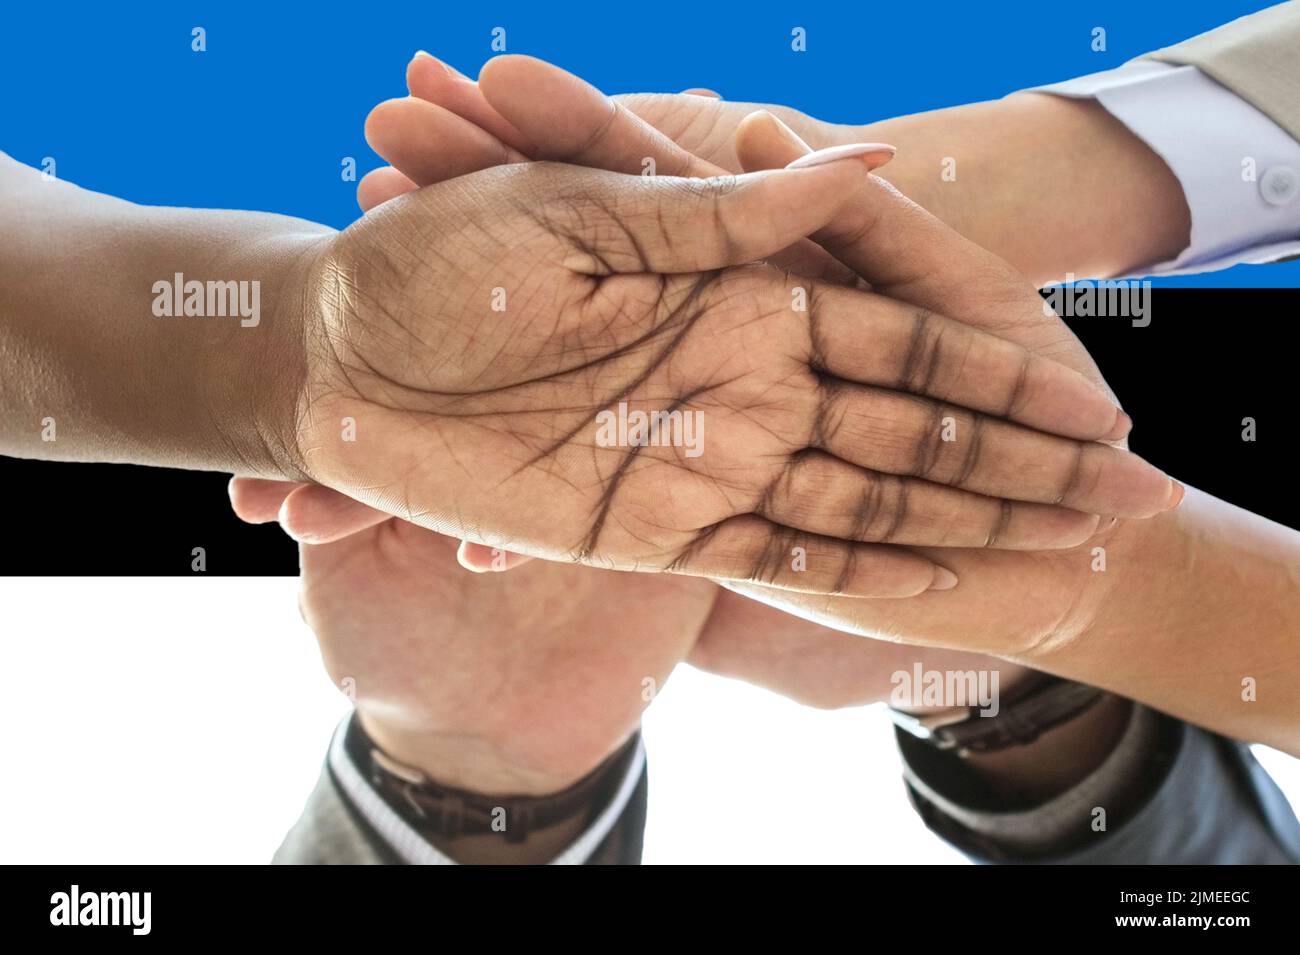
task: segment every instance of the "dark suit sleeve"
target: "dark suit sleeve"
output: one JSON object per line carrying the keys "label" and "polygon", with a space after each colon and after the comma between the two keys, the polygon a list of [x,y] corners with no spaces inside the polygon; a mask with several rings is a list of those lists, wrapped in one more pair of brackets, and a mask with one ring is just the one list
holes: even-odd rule
{"label": "dark suit sleeve", "polygon": [[646,822],[648,790],[648,766],[643,766],[639,780],[626,806],[609,833],[586,861],[586,865],[639,865],[642,857],[644,831]]}
{"label": "dark suit sleeve", "polygon": [[1107,762],[1073,790],[1040,805],[1000,813],[983,799],[952,757],[901,735],[909,795],[928,827],[978,863],[1105,864],[1283,864],[1300,862],[1300,824],[1283,794],[1245,746],[1135,704],[1125,737]]}

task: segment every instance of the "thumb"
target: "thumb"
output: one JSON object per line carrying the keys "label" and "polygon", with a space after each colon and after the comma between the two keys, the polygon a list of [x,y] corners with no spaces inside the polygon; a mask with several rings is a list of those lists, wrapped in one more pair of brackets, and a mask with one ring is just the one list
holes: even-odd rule
{"label": "thumb", "polygon": [[868,185],[869,171],[861,161],[833,161],[809,167],[700,179],[669,177],[636,177],[555,167],[574,177],[577,188],[567,189],[568,207],[576,210],[574,226],[565,231],[576,250],[565,263],[577,272],[595,275],[618,273],[681,273],[713,270],[764,259],[831,223],[849,199]]}
{"label": "thumb", "polygon": [[[728,170],[695,156],[646,120],[580,78],[552,64],[525,55],[503,55],[488,62],[480,73],[479,90],[486,104],[505,122],[526,133],[533,147],[529,157],[627,173],[705,178],[727,174]],[[843,284],[852,283],[856,277],[820,248],[802,239],[772,258],[773,263],[807,276]],[[676,104],[660,117],[697,131],[704,124],[715,127],[722,118],[717,111],[697,110],[698,102],[683,110],[678,96],[662,98]],[[754,167],[758,169],[782,168],[786,161]],[[697,99],[706,100],[703,89]]]}

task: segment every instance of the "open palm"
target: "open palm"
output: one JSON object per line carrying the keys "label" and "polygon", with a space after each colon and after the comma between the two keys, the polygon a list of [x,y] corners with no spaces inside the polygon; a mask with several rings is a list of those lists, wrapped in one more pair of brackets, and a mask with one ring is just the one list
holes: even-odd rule
{"label": "open palm", "polygon": [[[441,95],[440,103],[476,120],[490,107],[498,116],[488,124],[520,143],[544,142],[543,153],[577,162],[594,161],[625,169],[650,154],[662,169],[712,172],[708,158],[750,169],[780,166],[799,155],[799,149],[755,124],[749,131],[735,117],[749,107],[688,95],[638,95],[620,98],[621,105],[666,124],[658,132],[638,129],[624,117],[605,122],[606,133],[595,137],[593,118],[610,115],[609,101],[588,86],[550,66],[521,58],[498,59],[477,85],[456,81],[416,59],[408,70],[408,81],[416,95]],[[1047,647],[1081,633],[1113,579],[1092,570],[1092,548],[1022,553],[981,550],[946,550],[929,552],[947,566],[960,567],[961,586],[954,592],[889,603],[771,594],[755,583],[738,584],[735,588],[841,629],[898,640],[1007,653]],[[1026,286],[1007,265],[948,232],[896,259],[889,256],[914,224],[905,216],[872,220],[859,209],[819,238],[830,251],[876,288],[925,308],[944,308],[965,322],[1071,366],[1104,389],[1104,381],[1089,356],[1059,318],[1036,305],[989,293],[988,278],[996,276],[1007,286]],[[1142,531],[1140,522],[1109,527],[1089,544],[1121,551]],[[833,138],[835,134],[805,118],[793,120],[801,132]],[[410,140],[388,139],[385,144],[399,159]],[[717,131],[732,128],[740,132],[735,146],[727,146]],[[709,156],[684,157],[687,142]],[[476,90],[483,102],[471,103]]]}

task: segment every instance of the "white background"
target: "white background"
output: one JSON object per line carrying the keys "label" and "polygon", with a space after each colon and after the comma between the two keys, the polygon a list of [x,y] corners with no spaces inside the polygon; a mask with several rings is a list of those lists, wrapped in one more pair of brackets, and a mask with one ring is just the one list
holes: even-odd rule
{"label": "white background", "polygon": [[[314,640],[296,613],[296,578],[0,578],[0,665],[4,683],[0,712],[0,863],[260,863],[268,860],[314,785],[330,734],[348,705],[321,668]],[[680,667],[645,718],[645,734],[652,772],[645,862],[818,862],[951,863],[965,860],[926,830],[906,800],[888,722],[878,706],[833,712],[809,710],[752,687]],[[1256,747],[1257,753],[1296,805],[1300,793],[1300,761]]]}

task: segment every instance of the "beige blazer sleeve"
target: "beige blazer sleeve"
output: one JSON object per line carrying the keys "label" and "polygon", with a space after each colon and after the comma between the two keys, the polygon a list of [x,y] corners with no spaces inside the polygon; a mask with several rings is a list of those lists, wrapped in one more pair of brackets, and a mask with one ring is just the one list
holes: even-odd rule
{"label": "beige blazer sleeve", "polygon": [[1293,0],[1238,19],[1211,31],[1170,47],[1147,54],[1143,57],[1177,65],[1193,65],[1266,115],[1300,142],[1300,0]]}

